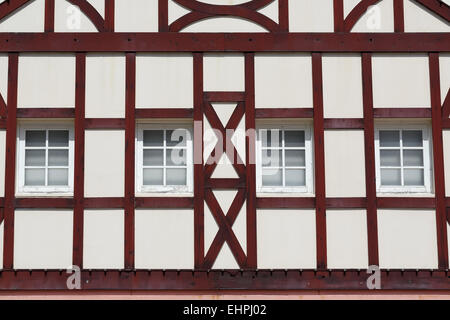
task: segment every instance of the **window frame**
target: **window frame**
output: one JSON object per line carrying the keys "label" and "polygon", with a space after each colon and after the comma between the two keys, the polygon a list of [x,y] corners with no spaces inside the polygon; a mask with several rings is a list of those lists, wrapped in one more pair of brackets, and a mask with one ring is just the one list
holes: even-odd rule
{"label": "window frame", "polygon": [[[18,122],[17,148],[16,163],[16,194],[36,194],[41,195],[58,193],[62,195],[67,194],[73,194],[74,188],[74,163],[75,143],[73,123],[65,122],[60,122],[56,123],[52,122],[38,122]],[[68,186],[25,186],[25,167],[26,131],[50,131],[52,130],[65,130],[69,131],[69,143],[68,148],[69,152],[68,177]],[[46,160],[48,157],[48,152],[49,148],[48,143],[48,132],[47,134],[45,147],[46,153]],[[49,168],[46,163],[46,168]]]}
{"label": "window frame", "polygon": [[[394,123],[391,124],[384,123],[375,125],[375,156],[376,178],[376,187],[377,193],[384,194],[394,193],[395,194],[403,193],[424,194],[433,194],[433,181],[434,177],[433,172],[433,159],[432,138],[431,127],[429,124],[421,123],[400,124]],[[380,131],[387,131],[385,130],[400,131],[410,131],[408,130],[422,131],[422,135],[424,164],[423,163],[424,171],[424,186],[382,186],[381,184]],[[401,133],[399,150],[404,151],[402,142],[403,136]],[[404,183],[403,178],[403,171],[406,167],[401,163],[402,184]],[[401,156],[403,160],[402,152],[400,152]]]}
{"label": "window frame", "polygon": [[[313,155],[314,151],[312,135],[312,125],[303,123],[282,124],[274,123],[262,124],[256,126],[257,135],[256,133],[256,175],[257,193],[289,193],[314,194],[314,166]],[[289,186],[262,186],[262,146],[261,131],[263,130],[299,131],[300,130],[305,132],[305,186],[298,186],[293,187]],[[284,171],[285,165],[283,157],[282,169],[283,167],[283,184],[284,182]],[[286,150],[283,143],[282,151]]]}
{"label": "window frame", "polygon": [[[136,178],[135,185],[137,193],[157,193],[180,194],[193,193],[194,186],[193,185],[193,173],[194,169],[193,156],[193,127],[191,123],[172,123],[138,123],[136,126],[136,137],[135,142],[136,146],[135,157],[135,174]],[[145,130],[174,130],[176,129],[184,129],[188,131],[189,135],[186,144],[186,154],[187,158],[186,165],[187,174],[186,181],[186,186],[145,186],[143,183],[143,172],[144,168],[143,163],[143,152],[144,148],[143,143],[143,134]],[[163,163],[163,171],[170,167]],[[165,144],[162,148],[164,149],[164,155],[166,150]]]}

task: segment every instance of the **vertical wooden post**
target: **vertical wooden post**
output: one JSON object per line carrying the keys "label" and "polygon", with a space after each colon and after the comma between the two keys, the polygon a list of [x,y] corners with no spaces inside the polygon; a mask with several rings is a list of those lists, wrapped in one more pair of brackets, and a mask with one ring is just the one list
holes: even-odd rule
{"label": "vertical wooden post", "polygon": [[159,32],[167,32],[169,31],[168,10],[168,0],[158,0],[158,12],[159,28]]}
{"label": "vertical wooden post", "polygon": [[344,30],[344,7],[343,0],[333,0],[334,16],[334,26],[335,32],[343,32]]}
{"label": "vertical wooden post", "polygon": [[105,30],[108,32],[114,32],[115,26],[115,0],[105,0]]}
{"label": "vertical wooden post", "polygon": [[54,32],[55,11],[55,0],[45,0],[45,26],[44,28],[45,32]]}
{"label": "vertical wooden post", "polygon": [[404,0],[394,0],[394,32],[404,32]]}

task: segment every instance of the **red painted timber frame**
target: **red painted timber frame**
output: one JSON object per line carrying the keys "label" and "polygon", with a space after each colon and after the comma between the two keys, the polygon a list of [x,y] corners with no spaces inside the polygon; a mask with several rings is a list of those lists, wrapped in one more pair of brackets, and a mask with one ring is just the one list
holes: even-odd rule
{"label": "red painted timber frame", "polygon": [[[368,33],[351,33],[352,28],[370,6],[383,0],[362,0],[345,18],[342,0],[333,0],[335,33],[289,33],[289,0],[278,0],[279,22],[274,22],[256,11],[274,0],[255,0],[235,6],[215,6],[192,0],[175,0],[192,11],[169,25],[168,0],[159,0],[159,33],[114,33],[115,0],[105,0],[104,18],[87,0],[71,0],[92,22],[98,33],[55,33],[55,0],[45,0],[44,33],[0,33],[0,52],[8,53],[8,97],[0,97],[0,128],[6,129],[5,195],[0,200],[0,222],[4,221],[4,268],[0,273],[0,290],[65,290],[68,275],[62,270],[14,270],[14,210],[34,208],[72,209],[74,213],[73,264],[82,266],[82,287],[86,290],[268,290],[367,290],[365,283],[369,275],[365,270],[327,270],[326,209],[367,209],[368,250],[370,266],[379,264],[377,220],[377,209],[436,209],[436,222],[439,270],[385,270],[381,272],[382,288],[388,290],[449,290],[447,223],[450,223],[450,199],[445,196],[442,130],[450,129],[450,89],[445,97],[441,97],[439,53],[450,52],[450,33],[405,33],[404,0],[394,0],[394,32],[378,34]],[[205,158],[194,166],[194,197],[165,198],[153,197],[136,197],[134,188],[135,124],[138,119],[191,119],[202,123],[205,115],[216,129],[224,130],[210,102],[237,102],[236,112],[226,127],[234,128],[245,114],[246,128],[255,128],[257,119],[312,119],[314,124],[316,196],[305,198],[256,198],[256,170],[248,151],[254,146],[254,137],[246,137],[247,157],[242,165],[235,166],[239,179],[211,179],[214,166],[203,165]],[[75,171],[74,196],[69,198],[16,198],[15,193],[15,168],[17,119],[73,119],[75,129]],[[375,183],[374,122],[378,119],[396,119],[428,119],[432,122],[435,184],[435,196],[427,198],[399,198],[377,197]],[[140,208],[194,209],[195,270],[136,270],[134,264],[134,211]],[[317,270],[257,270],[257,209],[316,209],[317,257]],[[140,52],[193,52],[194,94],[194,108],[176,109],[137,109],[135,103],[136,55]],[[257,52],[311,52],[312,58],[314,108],[261,109],[255,106],[254,58]],[[17,106],[18,72],[19,55],[24,52],[68,52],[76,54],[76,99],[74,108],[21,108]],[[372,55],[378,52],[420,52],[429,54],[431,99],[429,108],[373,108]],[[84,194],[84,138],[86,130],[120,129],[125,131],[125,197],[109,198],[87,198]],[[366,198],[328,198],[325,192],[324,130],[364,130],[366,167]],[[126,55],[126,118],[84,118],[85,96],[86,54],[91,52],[120,52]],[[323,118],[322,55],[329,52],[352,52],[361,54],[364,114],[363,118],[345,119]],[[125,209],[125,270],[92,271],[83,269],[83,215],[84,209]],[[245,92],[203,92],[203,55],[209,52],[239,52],[245,55]],[[247,19],[267,29],[269,33],[182,33],[176,32],[199,19],[232,16]],[[224,242],[229,244],[242,270],[210,271]],[[219,231],[211,247],[205,254],[204,239],[204,206],[205,200],[219,225]],[[231,228],[245,199],[246,203],[247,233],[247,252],[243,251]],[[228,213],[223,213],[212,192],[213,189],[235,189],[239,191]],[[450,7],[437,0],[415,0],[420,6],[450,23]],[[0,20],[15,13],[31,0],[10,0],[0,4]],[[203,142],[193,146],[203,158]],[[193,134],[204,136],[202,127]]]}

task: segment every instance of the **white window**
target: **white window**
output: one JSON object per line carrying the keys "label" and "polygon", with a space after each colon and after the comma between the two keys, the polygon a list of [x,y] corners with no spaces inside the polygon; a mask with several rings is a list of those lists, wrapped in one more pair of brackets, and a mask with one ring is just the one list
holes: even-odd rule
{"label": "white window", "polygon": [[74,139],[72,126],[68,124],[23,124],[19,126],[18,144],[17,187],[17,193],[73,193],[73,177]]}
{"label": "white window", "polygon": [[154,125],[138,125],[137,140],[136,145],[137,149],[136,156],[136,185],[138,192],[176,192],[180,193],[193,191],[193,149],[191,129],[183,125]]}
{"label": "white window", "polygon": [[425,125],[394,126],[390,125],[388,126],[379,126],[376,131],[375,143],[376,149],[377,191],[381,193],[399,192],[420,193],[432,193],[431,140],[430,128]]}
{"label": "white window", "polygon": [[311,128],[307,126],[273,126],[259,128],[257,138],[257,182],[258,192],[272,192],[313,193],[313,170],[312,151]]}

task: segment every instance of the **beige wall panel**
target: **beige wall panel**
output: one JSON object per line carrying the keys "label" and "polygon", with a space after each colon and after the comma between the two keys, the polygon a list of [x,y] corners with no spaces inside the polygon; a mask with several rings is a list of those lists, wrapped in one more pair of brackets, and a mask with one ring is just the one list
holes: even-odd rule
{"label": "beige wall panel", "polygon": [[[352,32],[394,32],[393,0],[384,0],[379,2],[375,5],[370,7],[368,11],[359,19],[352,30]],[[344,11],[346,17],[351,11],[361,0],[344,0]]]}
{"label": "beige wall panel", "polygon": [[125,147],[125,133],[121,130],[86,130],[85,155],[85,197],[124,197],[124,169]]}
{"label": "beige wall panel", "polygon": [[364,132],[352,130],[325,130],[325,161],[326,191],[327,197],[365,197],[366,182],[365,181],[365,165],[364,142]]}
{"label": "beige wall panel", "polygon": [[73,212],[66,210],[15,210],[14,243],[14,269],[66,269],[72,267],[73,233]]}
{"label": "beige wall panel", "polygon": [[252,33],[261,32],[268,32],[264,28],[256,24],[246,20],[238,18],[232,17],[218,17],[205,20],[201,20],[190,25],[181,31],[184,32],[219,32],[217,33],[226,32],[254,32]]}
{"label": "beige wall panel", "polygon": [[204,91],[245,91],[245,69],[244,54],[217,53],[212,54],[205,54],[204,59]]}
{"label": "beige wall panel", "polygon": [[327,210],[327,256],[328,268],[333,269],[366,269],[368,266],[368,251],[367,228],[367,219],[365,210]]}
{"label": "beige wall panel", "polygon": [[[450,24],[446,22],[441,18],[430,11],[429,11],[422,6],[411,0],[406,0],[404,5],[405,7],[405,32],[450,32]],[[448,4],[450,6],[450,0],[442,0]]]}
{"label": "beige wall panel", "polygon": [[441,96],[442,104],[445,100],[446,96],[449,91],[450,87],[450,53],[441,53],[440,56],[440,68],[441,90]]}
{"label": "beige wall panel", "polygon": [[136,104],[138,108],[193,108],[193,59],[192,54],[169,54],[138,54],[136,64]]}
{"label": "beige wall panel", "polygon": [[116,0],[115,19],[115,32],[158,32],[158,1],[138,0]]}
{"label": "beige wall panel", "polygon": [[18,91],[18,107],[74,107],[75,103],[75,56],[72,54],[43,54],[38,53],[34,54],[21,54],[19,58]]}
{"label": "beige wall panel", "polygon": [[373,56],[373,77],[374,107],[430,107],[430,96],[429,69],[428,58],[426,54],[377,54]]}
{"label": "beige wall panel", "polygon": [[317,0],[313,1],[307,0],[289,0],[289,10],[290,32],[334,32],[333,2],[329,0]]}
{"label": "beige wall panel", "polygon": [[443,139],[444,159],[445,180],[446,192],[446,196],[450,198],[450,130],[443,130]]}
{"label": "beige wall panel", "polygon": [[313,106],[312,83],[312,59],[310,54],[294,53],[287,54],[257,54],[255,60],[256,108],[282,108],[305,107],[309,108]]}
{"label": "beige wall panel", "polygon": [[88,54],[86,61],[86,118],[125,118],[125,56],[122,54],[115,54],[103,53],[101,54]]}
{"label": "beige wall panel", "polygon": [[324,109],[324,114],[325,118],[363,118],[363,113],[362,75],[361,64],[361,56],[357,54],[327,54],[323,56],[323,75]]}
{"label": "beige wall panel", "polygon": [[35,0],[30,3],[17,11],[5,19],[0,21],[0,32],[44,32],[44,24],[45,0]]}
{"label": "beige wall panel", "polygon": [[380,263],[380,267],[390,269],[437,269],[438,265],[436,227],[436,219],[434,211],[408,210],[378,210],[378,230]]}
{"label": "beige wall panel", "polygon": [[3,269],[3,249],[4,231],[4,224],[2,221],[0,224],[0,270]]}
{"label": "beige wall panel", "polygon": [[85,210],[84,215],[84,242],[83,251],[84,257],[83,262],[86,269],[124,269],[124,210]]}
{"label": "beige wall panel", "polygon": [[6,131],[4,130],[0,130],[0,197],[4,197],[5,175],[5,168],[6,148]]}
{"label": "beige wall panel", "polygon": [[194,269],[194,221],[193,210],[136,210],[136,238],[135,258],[136,268],[141,269]]}
{"label": "beige wall panel", "polygon": [[258,246],[257,250],[258,260],[258,269],[316,269],[316,243],[315,210],[258,210],[257,228]]}
{"label": "beige wall panel", "polygon": [[[55,32],[98,32],[97,28],[94,25],[86,15],[79,10],[77,6],[72,5],[72,4],[65,0],[59,0],[55,2]],[[88,0],[100,14],[103,18],[105,10],[104,0]]]}
{"label": "beige wall panel", "polygon": [[8,76],[8,60],[9,62],[8,54],[0,54],[0,94],[3,98],[5,102],[7,102]]}

